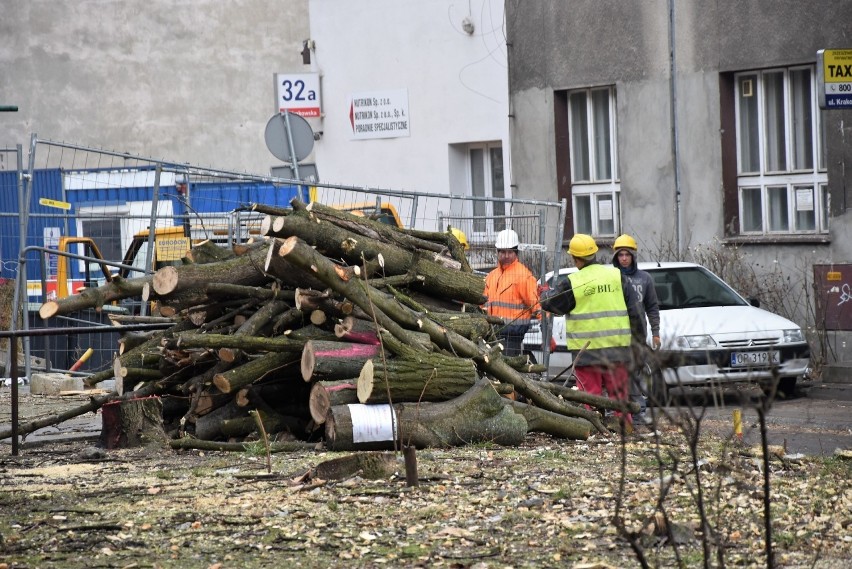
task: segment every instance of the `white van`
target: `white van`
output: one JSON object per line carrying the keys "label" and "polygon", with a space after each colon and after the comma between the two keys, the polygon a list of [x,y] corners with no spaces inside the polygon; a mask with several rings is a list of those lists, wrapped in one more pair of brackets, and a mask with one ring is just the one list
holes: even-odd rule
{"label": "white van", "polygon": [[[659,401],[667,401],[669,388],[679,386],[695,386],[741,382],[757,382],[766,387],[776,374],[779,379],[778,389],[786,394],[793,393],[797,380],[809,372],[810,350],[800,327],[790,320],[762,309],[746,300],[721,279],[704,267],[695,263],[677,262],[656,263],[642,262],[637,266],[652,276],[659,301],[661,322],[660,331],[662,346],[656,359],[659,363],[648,370],[650,397]],[[557,347],[550,355],[549,369],[558,373],[571,365],[571,355],[566,349],[565,317],[553,316],[552,321],[552,335]],[[524,340],[525,349],[531,350],[541,362],[541,333],[536,320]],[[577,268],[562,268],[557,278],[563,280]],[[552,288],[557,285],[551,281],[552,273],[546,277]]]}

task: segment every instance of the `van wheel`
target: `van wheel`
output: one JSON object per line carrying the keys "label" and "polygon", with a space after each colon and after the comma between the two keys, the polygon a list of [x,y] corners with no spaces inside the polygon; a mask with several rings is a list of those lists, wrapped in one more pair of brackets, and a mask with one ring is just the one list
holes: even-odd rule
{"label": "van wheel", "polygon": [[647,401],[648,406],[664,407],[670,405],[670,395],[668,387],[659,369],[652,369],[646,366],[642,373],[644,383],[647,387],[648,396]]}

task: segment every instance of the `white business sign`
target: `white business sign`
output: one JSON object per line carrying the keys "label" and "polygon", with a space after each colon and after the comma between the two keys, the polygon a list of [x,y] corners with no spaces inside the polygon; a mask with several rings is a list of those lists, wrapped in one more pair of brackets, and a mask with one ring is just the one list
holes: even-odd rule
{"label": "white business sign", "polygon": [[321,117],[320,90],[319,73],[302,73],[300,74],[275,74],[275,83],[276,103],[278,112],[288,111],[306,118]]}
{"label": "white business sign", "polygon": [[350,95],[348,109],[353,139],[369,139],[403,137],[410,136],[408,97],[407,89],[354,93]]}

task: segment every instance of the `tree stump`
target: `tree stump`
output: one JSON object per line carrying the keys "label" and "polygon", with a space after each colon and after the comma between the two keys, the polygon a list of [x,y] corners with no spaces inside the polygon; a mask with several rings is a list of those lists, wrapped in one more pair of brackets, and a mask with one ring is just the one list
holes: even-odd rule
{"label": "tree stump", "polygon": [[164,430],[162,417],[163,405],[159,397],[153,396],[149,397],[110,402],[102,406],[102,429],[100,437],[100,446],[108,449],[121,448],[130,448],[142,446],[162,446],[167,447],[167,437]]}

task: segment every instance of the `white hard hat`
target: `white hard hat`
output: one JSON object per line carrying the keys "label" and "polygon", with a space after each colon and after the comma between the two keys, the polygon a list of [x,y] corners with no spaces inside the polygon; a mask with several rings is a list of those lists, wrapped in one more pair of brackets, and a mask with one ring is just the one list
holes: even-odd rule
{"label": "white hard hat", "polygon": [[506,229],[499,232],[494,246],[498,249],[513,249],[518,247],[519,243],[519,239],[517,233],[510,229]]}

